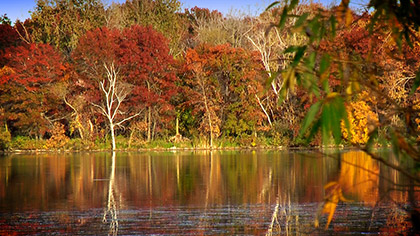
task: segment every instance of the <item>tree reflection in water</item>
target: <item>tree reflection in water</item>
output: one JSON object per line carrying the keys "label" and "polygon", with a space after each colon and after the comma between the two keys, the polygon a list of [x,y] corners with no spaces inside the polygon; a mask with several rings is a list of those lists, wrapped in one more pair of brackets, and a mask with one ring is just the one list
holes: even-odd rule
{"label": "tree reflection in water", "polygon": [[107,200],[107,204],[104,213],[103,218],[103,222],[105,223],[109,223],[109,235],[117,235],[118,231],[119,224],[118,221],[118,211],[116,199],[116,195],[118,195],[118,191],[115,185],[115,179],[116,155],[116,151],[112,152],[112,159],[111,170],[109,178],[108,196]]}
{"label": "tree reflection in water", "polygon": [[[320,212],[328,214],[328,219],[325,228],[327,230],[333,216],[337,210],[336,209],[340,202],[348,202],[349,200],[344,197],[343,193],[359,204],[361,203],[367,207],[371,208],[370,221],[366,222],[368,226],[368,231],[377,226],[375,221],[382,215],[387,214],[386,227],[381,228],[381,231],[392,235],[396,234],[400,234],[404,235],[413,231],[410,221],[409,213],[411,209],[416,206],[419,195],[415,194],[419,186],[404,178],[398,170],[379,165],[379,163],[364,152],[351,151],[338,154],[339,168],[339,173],[337,177],[325,185],[324,189],[331,191],[326,191],[324,200],[321,204],[315,223],[317,225]],[[408,164],[396,160],[395,156],[389,153],[384,153],[381,155],[389,155],[390,162],[401,167]],[[344,226],[335,226],[334,231],[343,232],[348,229]],[[331,158],[334,155],[324,155]],[[350,204],[348,209],[353,208]],[[383,213],[385,209],[387,213]]]}
{"label": "tree reflection in water", "polygon": [[[415,201],[419,201],[418,187],[413,185],[399,172],[384,166],[360,152],[342,152],[331,158],[317,152],[257,151],[192,151],[188,152],[165,152],[123,153],[83,153],[56,155],[22,155],[0,158],[0,234],[12,234],[16,229],[23,234],[43,234],[48,229],[70,235],[79,234],[133,234],[137,235],[154,234],[171,235],[188,234],[263,235],[278,234],[282,235],[323,234],[341,235],[349,232],[355,234],[382,232],[392,234],[403,234],[411,229],[408,211],[403,208],[410,204],[409,191],[415,192]],[[327,228],[329,214],[319,216],[319,229],[313,227],[318,207],[329,193],[324,187],[336,181],[332,192],[353,202],[332,201],[328,209],[334,209],[334,214]],[[28,222],[37,227],[27,227]]]}

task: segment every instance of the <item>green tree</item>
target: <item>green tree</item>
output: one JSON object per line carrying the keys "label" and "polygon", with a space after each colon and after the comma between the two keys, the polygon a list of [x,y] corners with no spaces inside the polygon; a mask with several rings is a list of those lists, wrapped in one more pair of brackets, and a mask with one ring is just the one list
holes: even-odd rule
{"label": "green tree", "polygon": [[7,14],[4,14],[0,16],[0,24],[2,24],[11,25],[12,23],[10,19],[10,18],[7,17]]}
{"label": "green tree", "polygon": [[105,11],[104,4],[99,0],[38,0],[35,9],[31,15],[31,23],[32,37],[35,42],[47,43],[54,46],[62,51],[66,55],[68,55],[76,48],[79,38],[88,31],[103,26],[105,23]]}
{"label": "green tree", "polygon": [[109,17],[110,27],[115,27],[120,29],[132,26],[133,25],[151,26],[156,30],[161,33],[167,38],[170,39],[170,45],[171,55],[178,56],[182,51],[179,43],[184,35],[184,30],[179,12],[180,12],[181,3],[177,0],[128,0],[122,4],[113,4],[108,11],[109,11]]}

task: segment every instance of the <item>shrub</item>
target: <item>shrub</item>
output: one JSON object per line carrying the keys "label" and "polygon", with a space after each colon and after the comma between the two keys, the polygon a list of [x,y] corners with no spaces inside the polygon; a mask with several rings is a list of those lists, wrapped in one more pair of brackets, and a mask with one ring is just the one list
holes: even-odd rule
{"label": "shrub", "polygon": [[65,134],[65,129],[63,124],[59,123],[54,123],[54,126],[52,130],[51,131],[51,138],[46,141],[45,148],[48,149],[61,149],[68,143],[69,139]]}
{"label": "shrub", "polygon": [[11,141],[11,135],[7,127],[7,125],[5,125],[4,129],[2,126],[0,129],[0,150],[7,150],[9,148]]}
{"label": "shrub", "polygon": [[45,140],[37,139],[31,139],[30,137],[24,136],[18,136],[14,138],[13,137],[10,146],[11,149],[30,150],[32,150],[41,149],[45,147],[46,142]]}

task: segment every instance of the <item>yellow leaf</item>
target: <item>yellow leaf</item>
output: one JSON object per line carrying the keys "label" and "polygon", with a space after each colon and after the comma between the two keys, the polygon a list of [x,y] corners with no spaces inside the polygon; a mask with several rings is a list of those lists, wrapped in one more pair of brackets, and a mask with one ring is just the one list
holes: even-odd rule
{"label": "yellow leaf", "polygon": [[340,95],[336,92],[332,92],[327,95],[327,99],[333,98],[338,96]]}
{"label": "yellow leaf", "polygon": [[[327,194],[324,200],[324,204],[322,208],[322,213],[327,214],[328,214],[327,225],[326,223],[325,229],[328,229],[329,225],[331,222],[337,206],[340,201],[350,201],[345,198],[344,197],[342,193],[342,189],[341,185],[337,182],[336,181],[332,181],[332,182],[327,183],[324,187],[325,190],[330,189],[330,190],[329,194]],[[319,227],[319,222],[317,217],[314,223],[315,227]]]}
{"label": "yellow leaf", "polygon": [[327,183],[324,187],[324,189],[327,189],[333,186],[338,184],[338,182],[334,181]]}
{"label": "yellow leaf", "polygon": [[349,95],[353,94],[352,93],[352,86],[351,85],[346,88],[346,93]]}

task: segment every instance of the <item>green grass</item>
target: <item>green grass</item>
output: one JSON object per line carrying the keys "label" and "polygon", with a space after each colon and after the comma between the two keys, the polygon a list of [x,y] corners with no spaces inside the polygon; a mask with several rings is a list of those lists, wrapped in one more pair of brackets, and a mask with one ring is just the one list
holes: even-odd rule
{"label": "green grass", "polygon": [[[144,140],[132,140],[131,145],[129,145],[129,138],[124,136],[117,136],[116,139],[117,150],[124,150],[155,149],[186,148],[209,148],[209,140],[205,137],[193,137],[182,142],[176,143],[172,143],[166,138],[161,138],[147,142]],[[217,139],[214,139],[213,146],[215,148],[227,148],[250,147],[267,147],[286,146],[291,140],[272,140],[279,137],[265,137],[260,134],[257,138],[253,135],[243,135],[240,137],[221,137]],[[61,150],[74,151],[101,150],[111,150],[111,141],[109,137],[99,138],[93,141],[76,138],[70,139]],[[13,137],[8,150],[35,150],[46,149],[46,140],[35,139],[23,136]]]}

